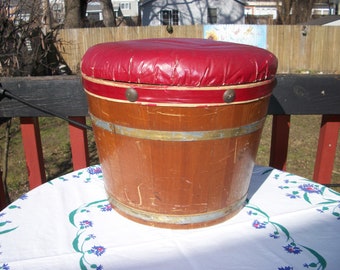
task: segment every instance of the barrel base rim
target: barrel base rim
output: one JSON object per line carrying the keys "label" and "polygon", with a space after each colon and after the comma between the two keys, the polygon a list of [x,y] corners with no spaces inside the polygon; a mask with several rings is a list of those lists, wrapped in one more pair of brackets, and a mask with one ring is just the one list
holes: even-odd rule
{"label": "barrel base rim", "polygon": [[246,202],[247,194],[246,194],[240,199],[233,203],[233,204],[218,210],[202,213],[187,215],[177,215],[162,213],[154,213],[147,211],[134,208],[126,205],[122,203],[117,200],[107,191],[108,196],[108,200],[111,205],[118,213],[127,218],[138,223],[155,227],[175,229],[187,229],[205,227],[215,225],[229,219],[238,213],[245,206]]}

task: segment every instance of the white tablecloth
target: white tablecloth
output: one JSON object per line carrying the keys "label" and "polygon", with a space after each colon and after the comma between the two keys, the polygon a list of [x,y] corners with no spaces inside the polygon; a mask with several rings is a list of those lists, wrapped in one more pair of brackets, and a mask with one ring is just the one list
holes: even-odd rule
{"label": "white tablecloth", "polygon": [[135,223],[121,216],[112,209],[106,198],[100,165],[74,172],[55,179],[29,192],[0,212],[0,269],[181,269],[278,269],[282,270],[297,269],[340,269],[340,194],[321,185],[288,173],[265,167],[255,167],[250,186],[248,204],[234,217],[220,224],[205,228],[185,230],[161,229]]}

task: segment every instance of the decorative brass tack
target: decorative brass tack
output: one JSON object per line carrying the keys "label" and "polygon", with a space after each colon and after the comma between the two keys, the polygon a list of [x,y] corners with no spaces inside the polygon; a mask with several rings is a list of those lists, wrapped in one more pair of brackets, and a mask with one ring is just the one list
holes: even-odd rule
{"label": "decorative brass tack", "polygon": [[223,95],[223,100],[227,103],[233,102],[235,98],[235,91],[231,89],[227,90],[226,90]]}
{"label": "decorative brass tack", "polygon": [[138,94],[136,90],[132,88],[128,88],[125,93],[125,95],[128,101],[129,100],[130,102],[134,102],[137,101],[138,97]]}

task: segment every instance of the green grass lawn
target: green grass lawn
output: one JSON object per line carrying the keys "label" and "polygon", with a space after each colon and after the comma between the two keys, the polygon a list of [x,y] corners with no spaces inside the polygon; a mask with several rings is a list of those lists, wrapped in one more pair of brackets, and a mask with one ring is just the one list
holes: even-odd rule
{"label": "green grass lawn", "polygon": [[[313,175],[314,162],[316,154],[317,143],[321,118],[320,116],[292,116],[291,123],[290,141],[288,155],[287,171],[301,176],[307,178],[312,179]],[[40,125],[46,173],[49,180],[66,173],[72,171],[72,166],[70,149],[70,145],[68,139],[68,125],[64,121],[54,118],[46,117],[40,119]],[[9,150],[8,184],[10,196],[12,201],[16,199],[28,190],[27,171],[24,157],[19,124],[19,119],[13,119],[11,131],[11,138]],[[268,116],[263,132],[256,163],[262,165],[268,165],[271,134],[271,125],[272,117]],[[333,171],[332,183],[340,183],[340,137],[337,149],[338,149]],[[89,132],[90,156],[91,164],[97,164],[98,160],[92,132]],[[0,128],[0,151],[1,159],[3,160],[5,127],[3,124]],[[3,169],[3,162],[0,168]]]}

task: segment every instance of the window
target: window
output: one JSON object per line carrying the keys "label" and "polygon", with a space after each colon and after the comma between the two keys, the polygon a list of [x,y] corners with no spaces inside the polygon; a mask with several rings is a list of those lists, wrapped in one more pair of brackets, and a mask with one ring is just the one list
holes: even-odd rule
{"label": "window", "polygon": [[161,13],[161,21],[162,25],[178,25],[179,23],[179,14],[178,10],[162,10]]}
{"label": "window", "polygon": [[98,12],[88,12],[87,15],[88,20],[94,22],[99,21],[100,19],[100,13]]}
{"label": "window", "polygon": [[131,8],[131,3],[129,2],[124,2],[120,3],[120,9],[123,10],[130,10]]}
{"label": "window", "polygon": [[179,23],[179,19],[178,10],[172,10],[172,21],[173,25],[178,25]]}
{"label": "window", "polygon": [[217,22],[217,8],[208,8],[208,20],[207,20],[209,24],[216,24]]}

